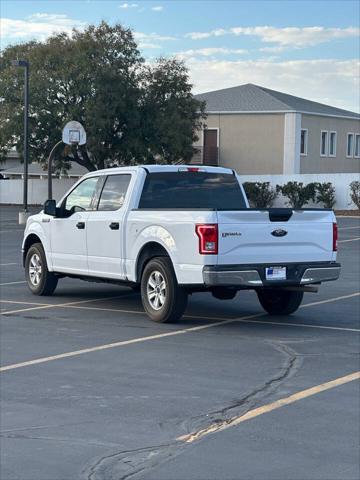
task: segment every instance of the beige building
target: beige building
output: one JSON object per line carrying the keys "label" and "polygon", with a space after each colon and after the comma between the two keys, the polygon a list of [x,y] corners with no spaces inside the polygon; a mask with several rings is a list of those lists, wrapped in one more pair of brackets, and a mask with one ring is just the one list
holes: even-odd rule
{"label": "beige building", "polygon": [[275,174],[314,173],[360,173],[360,114],[340,109],[250,84],[240,86],[201,94],[195,98],[206,102],[207,117],[206,128],[199,132],[199,140],[195,145],[197,152],[193,158],[193,162],[232,168],[241,174]]}

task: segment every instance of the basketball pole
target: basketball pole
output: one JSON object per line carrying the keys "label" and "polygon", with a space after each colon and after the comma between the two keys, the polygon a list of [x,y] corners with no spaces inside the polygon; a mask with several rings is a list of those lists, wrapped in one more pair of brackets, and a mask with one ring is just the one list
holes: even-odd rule
{"label": "basketball pole", "polygon": [[50,153],[48,159],[48,199],[52,199],[52,163],[55,151],[58,146],[64,142],[61,140],[55,144]]}

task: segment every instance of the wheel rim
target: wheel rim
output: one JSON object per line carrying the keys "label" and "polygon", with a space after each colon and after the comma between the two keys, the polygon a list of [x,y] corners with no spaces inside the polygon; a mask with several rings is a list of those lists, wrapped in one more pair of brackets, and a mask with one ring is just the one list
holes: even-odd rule
{"label": "wheel rim", "polygon": [[35,253],[31,256],[29,264],[29,276],[31,284],[35,286],[38,286],[41,280],[42,276],[42,265],[40,256],[36,253]]}
{"label": "wheel rim", "polygon": [[166,287],[166,283],[163,275],[158,271],[153,271],[150,275],[148,279],[147,286],[147,297],[149,302],[151,306],[154,310],[160,310],[164,305],[166,301],[166,296],[167,292]]}

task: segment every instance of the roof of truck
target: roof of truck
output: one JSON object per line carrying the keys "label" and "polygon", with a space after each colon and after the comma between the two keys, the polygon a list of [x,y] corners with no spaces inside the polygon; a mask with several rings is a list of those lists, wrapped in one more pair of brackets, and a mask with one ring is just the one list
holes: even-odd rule
{"label": "roof of truck", "polygon": [[204,171],[211,173],[220,173],[231,174],[234,172],[230,169],[221,167],[212,166],[192,165],[148,165],[126,166],[109,168],[95,171],[89,172],[88,176],[99,174],[104,174],[102,175],[121,173],[127,172],[136,171],[140,169],[144,169],[151,173],[170,172],[176,172],[181,171],[187,169],[194,169],[198,168]]}

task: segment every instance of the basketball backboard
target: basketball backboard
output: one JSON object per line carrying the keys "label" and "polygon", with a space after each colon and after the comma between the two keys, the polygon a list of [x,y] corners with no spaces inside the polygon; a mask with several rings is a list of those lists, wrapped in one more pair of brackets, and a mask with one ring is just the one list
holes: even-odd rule
{"label": "basketball backboard", "polygon": [[62,133],[62,140],[65,144],[72,145],[76,144],[78,145],[82,145],[86,144],[86,133],[83,126],[79,122],[75,121],[69,121],[65,126]]}

